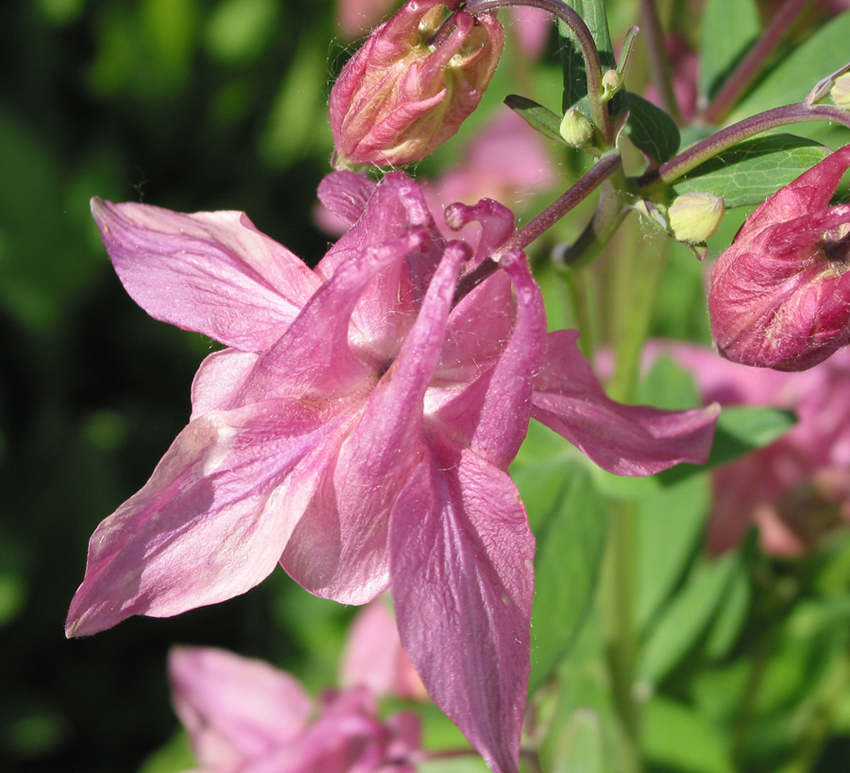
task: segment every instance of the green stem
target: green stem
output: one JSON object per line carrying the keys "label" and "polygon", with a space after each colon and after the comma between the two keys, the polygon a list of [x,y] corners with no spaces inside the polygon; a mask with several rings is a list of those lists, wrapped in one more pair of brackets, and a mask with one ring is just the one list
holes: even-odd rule
{"label": "green stem", "polygon": [[640,734],[641,730],[640,711],[634,695],[634,676],[637,659],[637,636],[634,618],[634,584],[637,566],[636,533],[633,503],[625,501],[612,501],[609,506],[608,535],[600,584],[605,645],[614,700],[624,733],[625,744],[623,764],[627,765],[625,773],[639,773],[642,769],[640,749]]}

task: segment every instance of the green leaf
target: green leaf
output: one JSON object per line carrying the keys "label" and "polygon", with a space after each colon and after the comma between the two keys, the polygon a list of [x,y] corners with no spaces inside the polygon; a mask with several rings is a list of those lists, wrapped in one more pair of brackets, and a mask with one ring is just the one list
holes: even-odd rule
{"label": "green leaf", "polygon": [[850,34],[850,13],[845,13],[836,17],[768,71],[755,90],[735,108],[733,121],[771,108],[800,101],[804,98],[820,79],[843,66],[850,60],[850,50],[846,44]]}
{"label": "green leaf", "polygon": [[[564,112],[571,107],[579,107],[586,115],[590,112],[586,104],[582,107],[579,102],[586,103],[587,89],[586,71],[580,47],[573,33],[564,23],[559,21],[558,26],[561,43],[561,54],[564,82],[562,108]],[[566,0],[567,4],[575,10],[585,23],[590,31],[598,50],[603,73],[608,69],[615,69],[616,62],[609,32],[604,0]],[[617,93],[609,104],[609,113],[613,118],[625,111],[627,104],[625,92]]]}
{"label": "green leaf", "polygon": [[556,113],[528,98],[513,94],[507,96],[504,101],[507,106],[513,110],[532,127],[547,137],[561,144],[567,145],[560,133],[560,126],[561,118]]}
{"label": "green leaf", "polygon": [[655,686],[673,670],[691,649],[701,641],[721,601],[725,596],[736,572],[740,571],[740,559],[736,553],[728,553],[715,561],[704,560],[695,566],[682,590],[674,597],[658,623],[650,633],[638,667],[639,678]]}
{"label": "green leaf", "polygon": [[753,0],[707,0],[702,21],[702,36],[700,50],[700,93],[710,98],[718,91],[733,68],[737,64],[760,33],[760,27],[758,11]]}
{"label": "green leaf", "polygon": [[734,769],[724,740],[710,720],[690,707],[662,696],[656,696],[647,704],[644,715],[643,744],[647,759],[664,769],[684,773],[732,773]]}
{"label": "green leaf", "polygon": [[678,150],[680,143],[680,133],[674,121],[667,113],[640,96],[629,93],[628,98],[629,115],[626,130],[633,144],[658,165],[672,158]]}
{"label": "green leaf", "polygon": [[[532,613],[532,639],[530,692],[534,692],[548,678],[570,646],[583,622],[595,590],[607,525],[605,500],[593,486],[592,473],[567,442],[547,429],[542,427],[529,433],[525,454],[510,470],[519,489],[537,539],[537,553],[535,561],[536,588]],[[543,457],[547,446],[552,451]]]}
{"label": "green leaf", "polygon": [[704,529],[711,495],[710,482],[707,475],[695,475],[674,486],[661,488],[652,495],[636,501],[636,519],[638,547],[638,561],[636,615],[638,626],[644,630],[684,576]]}
{"label": "green leaf", "polygon": [[754,406],[731,406],[723,409],[719,417],[713,445],[706,465],[680,464],[655,476],[665,485],[675,483],[693,474],[727,463],[774,442],[795,425],[797,419],[793,412],[777,408]]}
{"label": "green leaf", "polygon": [[752,590],[747,572],[737,572],[734,577],[723,603],[719,607],[718,612],[706,641],[705,653],[713,660],[720,660],[727,655],[736,642],[746,623],[752,599]]}
{"label": "green leaf", "polygon": [[678,194],[690,192],[705,192],[723,196],[727,208],[757,204],[791,182],[829,154],[829,149],[811,140],[790,134],[778,133],[755,138],[740,143],[698,166],[673,184]]}

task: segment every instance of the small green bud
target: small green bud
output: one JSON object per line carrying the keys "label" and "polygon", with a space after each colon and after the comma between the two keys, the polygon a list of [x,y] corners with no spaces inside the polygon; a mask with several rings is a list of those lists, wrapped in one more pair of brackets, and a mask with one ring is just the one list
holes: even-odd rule
{"label": "small green bud", "polygon": [[670,226],[674,236],[677,240],[690,244],[698,244],[704,242],[717,231],[725,213],[725,204],[723,198],[709,193],[698,192],[684,194],[676,198],[670,206],[667,213]]}
{"label": "small green bud", "polygon": [[560,134],[567,143],[575,147],[579,147],[587,143],[593,137],[593,127],[588,118],[575,108],[570,108],[566,112],[560,124]]}
{"label": "small green bud", "polygon": [[836,79],[830,90],[830,96],[835,105],[844,110],[850,111],[850,73],[845,73]]}
{"label": "small green bud", "polygon": [[603,74],[602,81],[603,90],[602,99],[604,101],[609,101],[616,93],[620,88],[622,84],[622,79],[620,74],[614,69],[609,69]]}

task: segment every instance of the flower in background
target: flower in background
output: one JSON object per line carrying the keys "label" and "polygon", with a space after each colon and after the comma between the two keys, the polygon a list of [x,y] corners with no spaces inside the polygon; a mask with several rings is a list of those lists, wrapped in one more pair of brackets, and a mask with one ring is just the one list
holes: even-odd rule
{"label": "flower in background", "polygon": [[199,647],[177,647],[170,650],[169,665],[174,707],[185,728],[200,766],[198,773],[409,773],[415,773],[414,761],[421,746],[420,719],[410,712],[398,713],[381,722],[375,697],[363,686],[341,691],[328,691],[320,697],[318,711],[297,679],[261,660],[244,658],[224,650]]}
{"label": "flower in background", "polygon": [[350,626],[340,672],[340,684],[344,687],[367,686],[374,695],[380,697],[387,695],[409,700],[427,700],[427,692],[409,658],[402,648],[395,619],[382,599],[378,598],[363,608],[355,617]]}
{"label": "flower in background", "polygon": [[[388,21],[378,27],[344,67],[332,89],[329,102],[330,122],[336,149],[336,165],[341,168],[362,164],[397,165],[420,160],[456,133],[461,124],[477,106],[490,81],[500,57],[504,41],[504,30],[494,16],[486,13],[476,17],[458,9],[459,0],[410,0]],[[446,11],[454,12],[445,19]]]}
{"label": "flower in background", "polygon": [[521,209],[531,195],[552,186],[556,178],[554,168],[540,134],[530,127],[527,122],[507,107],[502,107],[465,148],[458,164],[453,166],[433,181],[423,184],[432,211],[441,211],[451,203],[460,202],[470,204],[485,198],[494,200],[512,209]]}
{"label": "flower in background", "polygon": [[475,246],[441,237],[420,188],[402,173],[391,173],[377,184],[349,171],[325,177],[319,193],[327,207],[352,226],[313,271],[283,247],[258,232],[243,214],[231,212],[185,215],[141,204],[93,201],[94,216],[120,279],[132,297],[154,317],[213,337],[229,347],[206,358],[193,383],[193,414],[145,486],[99,526],[90,542],[86,575],[72,602],[67,625],[68,635],[93,634],[136,614],[167,616],[242,594],[265,578],[278,563],[309,592],[345,603],[362,604],[391,588],[401,642],[434,702],[456,723],[495,771],[516,771],[528,676],[534,542],[517,488],[506,473],[534,417],[569,439],[597,463],[614,473],[644,476],[682,461],[706,460],[717,410],[669,412],[611,402],[577,348],[575,330],[546,334],[542,298],[522,252],[505,250],[496,273],[455,302],[460,270],[472,270],[506,242],[515,227],[510,211],[493,201],[452,205],[445,217],[456,229],[477,221],[481,231]]}
{"label": "flower in background", "polygon": [[554,21],[552,15],[542,9],[525,6],[514,6],[509,9],[514,23],[513,26],[520,49],[528,57],[535,59],[539,58],[543,53]]}
{"label": "flower in background", "polygon": [[345,38],[354,39],[370,30],[382,17],[386,13],[396,5],[396,0],[337,0],[337,22]]}
{"label": "flower in background", "polygon": [[[680,35],[670,34],[665,37],[665,46],[670,65],[672,86],[681,121],[686,124],[692,122],[697,114],[699,103],[699,56]],[[657,89],[653,83],[646,88],[646,98],[651,102],[661,107],[661,101]]]}
{"label": "flower in background", "polygon": [[799,423],[773,444],[717,469],[714,473],[714,501],[708,533],[710,551],[720,553],[737,545],[749,528],[759,526],[761,544],[767,552],[793,557],[811,549],[826,532],[850,521],[850,399],[850,350],[844,349],[817,368],[797,374],[744,367],[722,359],[703,347],[683,344],[659,346],[692,371],[704,398],[725,405],[766,405],[795,411]]}
{"label": "flower in background", "polygon": [[792,371],[804,370],[821,362],[850,342],[850,205],[829,206],[829,202],[850,163],[850,145],[835,152],[763,202],[741,228],[729,248],[721,254],[710,275],[709,306],[713,338],[720,352],[730,360],[749,365]]}

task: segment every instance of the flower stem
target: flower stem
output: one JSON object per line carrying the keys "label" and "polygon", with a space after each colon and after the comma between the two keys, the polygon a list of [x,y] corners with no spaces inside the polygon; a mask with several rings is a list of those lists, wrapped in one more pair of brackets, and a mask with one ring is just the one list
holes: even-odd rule
{"label": "flower stem", "polygon": [[662,109],[672,116],[678,124],[681,120],[681,115],[676,97],[673,88],[668,57],[666,51],[664,36],[654,0],[640,0],[640,14],[641,26],[647,43],[648,61],[651,77],[659,97]]}
{"label": "flower stem", "polygon": [[660,181],[671,183],[710,158],[744,140],[766,131],[793,124],[811,121],[830,121],[850,127],[850,114],[839,108],[827,105],[808,105],[802,102],[772,109],[755,115],[723,129],[702,141],[696,143],[681,153],[635,181],[639,187],[646,188]]}
{"label": "flower stem", "polygon": [[590,105],[591,119],[598,129],[605,147],[611,147],[614,141],[613,132],[606,103],[602,101],[603,88],[602,83],[602,69],[598,49],[589,29],[578,13],[562,0],[469,0],[463,8],[468,13],[477,14],[503,7],[515,6],[534,7],[548,12],[566,24],[575,36],[581,50],[585,65],[587,80],[587,94]]}
{"label": "flower stem", "polygon": [[701,117],[705,123],[716,124],[724,117],[757,76],[765,62],[781,41],[811,0],[786,0],[782,5],[765,30],[706,108]]}
{"label": "flower stem", "polygon": [[560,197],[524,227],[515,233],[490,257],[484,260],[459,280],[454,302],[456,304],[471,291],[498,269],[500,258],[512,251],[523,250],[589,195],[609,177],[622,169],[622,162],[619,154],[613,153],[601,158],[587,173]]}

